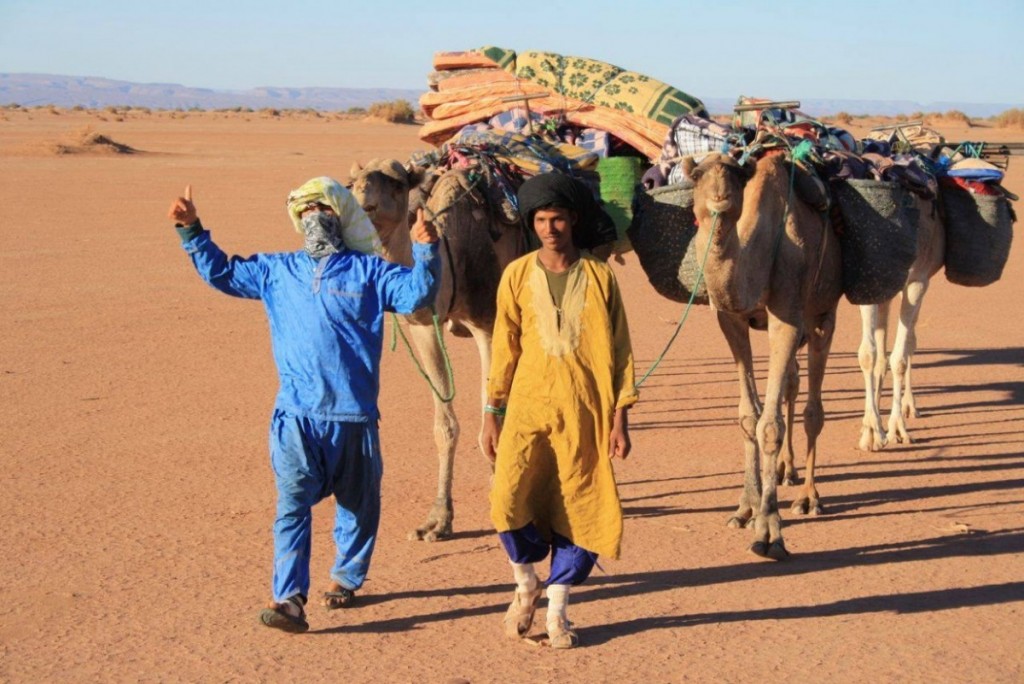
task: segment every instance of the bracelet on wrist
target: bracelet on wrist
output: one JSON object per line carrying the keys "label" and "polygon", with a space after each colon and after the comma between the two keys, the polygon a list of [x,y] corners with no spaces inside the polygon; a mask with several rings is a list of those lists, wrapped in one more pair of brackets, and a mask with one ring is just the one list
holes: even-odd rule
{"label": "bracelet on wrist", "polygon": [[501,417],[504,417],[506,414],[506,407],[498,407],[488,404],[484,405],[484,411],[491,414]]}

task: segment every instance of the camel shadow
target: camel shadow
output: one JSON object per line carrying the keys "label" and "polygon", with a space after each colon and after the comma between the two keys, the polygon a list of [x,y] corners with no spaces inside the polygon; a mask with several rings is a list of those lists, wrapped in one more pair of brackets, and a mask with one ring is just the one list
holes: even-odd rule
{"label": "camel shadow", "polygon": [[[723,566],[688,569],[683,568],[617,575],[596,576],[574,592],[574,603],[628,598],[689,588],[759,580],[766,577],[790,577],[851,567],[859,568],[901,562],[917,562],[970,556],[1016,554],[1024,553],[1024,530],[1007,530],[989,534],[964,534],[798,554],[786,563],[749,562]],[[883,611],[924,612],[1024,601],[1024,581],[979,587],[871,596],[846,599],[827,604],[634,619],[588,627],[584,646],[596,646],[621,637],[650,630],[726,622],[807,618],[870,613]],[[313,636],[342,633],[390,633],[416,630],[430,624],[477,616],[493,616],[496,632],[498,616],[505,610],[509,584],[496,584],[397,592],[386,595],[360,597],[361,606],[378,605],[389,601],[430,598],[445,599],[465,595],[502,596],[501,600],[477,606],[456,608],[354,624],[340,625],[310,632]]]}
{"label": "camel shadow", "polygon": [[[1024,367],[1024,347],[1010,347],[1006,348],[986,348],[953,350],[943,349],[916,350],[914,364],[915,368],[934,368],[950,366],[979,365],[1000,365]],[[928,357],[941,357],[934,360],[928,360]],[[919,357],[924,357],[924,361],[919,361]]]}
{"label": "camel shadow", "polygon": [[587,629],[583,646],[597,646],[627,635],[661,629],[671,629],[703,625],[766,620],[784,620],[829,617],[847,617],[851,615],[878,613],[909,614],[985,606],[1024,601],[1024,582],[1008,582],[967,588],[959,588],[897,594],[883,594],[840,600],[825,604],[684,615],[650,617],[599,625]]}

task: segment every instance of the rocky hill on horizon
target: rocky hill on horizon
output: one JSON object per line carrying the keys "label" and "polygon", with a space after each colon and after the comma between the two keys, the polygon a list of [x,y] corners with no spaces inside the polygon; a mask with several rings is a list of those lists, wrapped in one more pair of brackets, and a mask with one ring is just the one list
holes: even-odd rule
{"label": "rocky hill on horizon", "polygon": [[[211,109],[235,107],[297,109],[311,108],[327,111],[344,111],[354,107],[366,107],[374,103],[404,99],[415,105],[424,90],[384,88],[261,87],[244,90],[209,89],[166,83],[138,83],[95,77],[36,74],[0,73],[0,105],[17,104],[22,106],[53,105],[64,107],[81,106],[91,108],[114,106],[148,107],[156,109]],[[958,110],[971,117],[990,117],[1012,108],[1024,107],[1023,103],[974,103],[955,101],[918,102],[907,100],[858,100],[801,98],[801,110],[812,116],[826,116],[844,112],[854,115],[873,115],[890,116],[920,112],[943,112]],[[709,111],[715,114],[730,113],[736,98],[702,98]]]}

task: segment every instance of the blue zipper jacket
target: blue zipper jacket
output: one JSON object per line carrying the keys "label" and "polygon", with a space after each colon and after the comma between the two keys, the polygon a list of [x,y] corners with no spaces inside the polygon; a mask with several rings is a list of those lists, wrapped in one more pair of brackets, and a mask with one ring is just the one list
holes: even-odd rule
{"label": "blue zipper jacket", "polygon": [[214,288],[231,296],[262,300],[269,320],[273,352],[280,382],[275,407],[300,416],[336,421],[363,422],[378,420],[379,367],[382,348],[384,311],[407,314],[432,303],[440,283],[440,263],[437,244],[413,243],[414,266],[410,268],[348,249],[320,259],[311,258],[305,251],[227,257],[198,222],[180,230],[185,248],[200,276]]}

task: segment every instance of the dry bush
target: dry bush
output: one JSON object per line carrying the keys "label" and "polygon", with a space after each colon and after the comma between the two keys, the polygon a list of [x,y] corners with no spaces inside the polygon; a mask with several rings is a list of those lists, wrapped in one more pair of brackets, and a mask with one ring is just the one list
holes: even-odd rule
{"label": "dry bush", "polygon": [[89,125],[78,131],[74,136],[63,142],[58,142],[50,145],[50,150],[53,154],[60,155],[89,153],[96,154],[132,154],[138,152],[134,148],[114,140],[93,130]]}
{"label": "dry bush", "polygon": [[853,120],[853,116],[847,112],[841,111],[834,115],[832,118],[833,121],[842,125],[847,125],[851,124]]}
{"label": "dry bush", "polygon": [[415,123],[415,112],[409,102],[403,99],[390,102],[380,102],[371,104],[368,110],[369,117],[378,118],[393,123]]}
{"label": "dry bush", "polygon": [[279,109],[267,107],[259,110],[259,113],[264,116],[273,117],[281,117],[281,112]]}
{"label": "dry bush", "polygon": [[1018,108],[1012,108],[1001,113],[992,118],[995,125],[1002,128],[1024,128],[1024,109]]}
{"label": "dry bush", "polygon": [[942,115],[943,119],[965,125],[969,127],[972,126],[972,121],[965,113],[959,110],[949,110]]}

